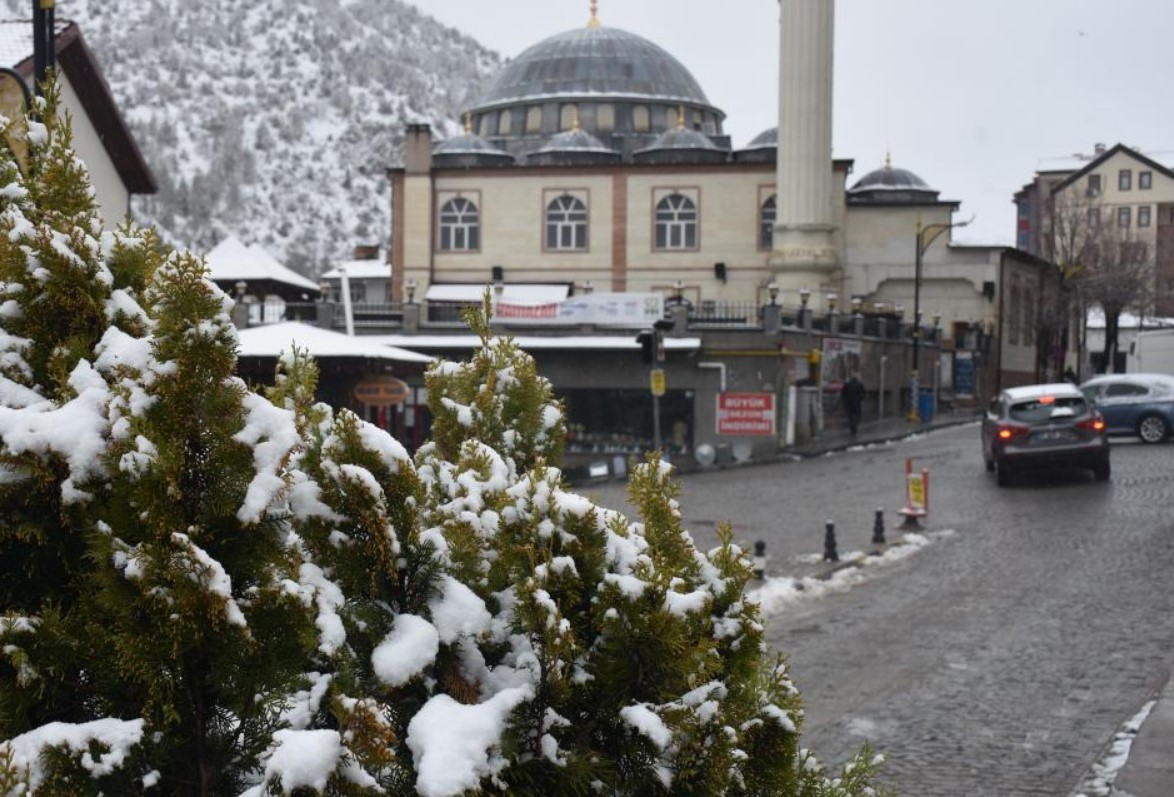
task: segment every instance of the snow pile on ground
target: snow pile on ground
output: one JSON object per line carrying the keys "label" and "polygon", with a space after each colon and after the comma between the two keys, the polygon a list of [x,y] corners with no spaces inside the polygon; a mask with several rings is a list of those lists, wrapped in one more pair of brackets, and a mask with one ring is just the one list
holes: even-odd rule
{"label": "snow pile on ground", "polygon": [[757,601],[761,606],[764,617],[774,614],[799,601],[818,598],[828,594],[845,592],[858,585],[875,577],[881,569],[912,556],[937,539],[955,534],[955,530],[943,530],[926,534],[904,534],[900,543],[893,544],[878,555],[869,555],[859,551],[848,552],[841,557],[841,568],[826,577],[767,577],[759,588],[747,590],[747,599]]}
{"label": "snow pile on ground", "polygon": [[1111,745],[1101,760],[1094,764],[1090,773],[1076,790],[1072,797],[1110,797],[1115,794],[1114,784],[1118,775],[1128,760],[1131,748],[1139,730],[1157,702],[1152,700],[1144,705],[1122,728],[1115,736]]}

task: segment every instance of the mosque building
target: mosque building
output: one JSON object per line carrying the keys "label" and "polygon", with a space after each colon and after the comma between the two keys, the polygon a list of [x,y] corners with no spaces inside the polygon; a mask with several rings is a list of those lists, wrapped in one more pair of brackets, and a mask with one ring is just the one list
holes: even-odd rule
{"label": "mosque building", "polygon": [[[1031,381],[1040,371],[1028,315],[1046,287],[1043,260],[1007,247],[955,245],[949,240],[960,205],[890,159],[856,178],[853,160],[831,157],[833,3],[780,1],[779,125],[744,143],[732,141],[725,128],[726,115],[679,59],[640,35],[606,26],[593,0],[584,26],[538,41],[505,66],[465,116],[463,133],[438,142],[427,124],[408,126],[403,166],[388,171],[392,185],[391,302],[422,303],[422,321],[454,319],[453,308],[478,301],[489,284],[506,305],[545,307],[593,294],[652,296],[689,308],[690,320],[741,318],[755,322],[766,304],[883,317],[915,325],[914,306],[920,311],[920,327],[941,326],[935,338],[947,351],[973,344],[975,331],[989,339],[1013,322],[1017,339],[999,365],[1011,381]],[[1014,285],[1019,317],[1009,318],[1002,297]]]}

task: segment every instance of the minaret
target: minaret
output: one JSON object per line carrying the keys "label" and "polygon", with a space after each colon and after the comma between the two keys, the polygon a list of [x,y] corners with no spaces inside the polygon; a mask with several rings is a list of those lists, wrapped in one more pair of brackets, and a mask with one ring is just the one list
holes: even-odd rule
{"label": "minaret", "polygon": [[828,292],[839,292],[841,276],[836,245],[836,214],[833,201],[832,126],[834,15],[834,0],[780,0],[779,122],[776,184],[778,209],[770,264],[777,282],[784,291],[810,290],[814,305],[820,305]]}

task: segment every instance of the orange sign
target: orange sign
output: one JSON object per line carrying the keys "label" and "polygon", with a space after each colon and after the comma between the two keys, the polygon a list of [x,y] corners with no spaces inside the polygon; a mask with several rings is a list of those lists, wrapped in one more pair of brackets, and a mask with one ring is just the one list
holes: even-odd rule
{"label": "orange sign", "polygon": [[410,388],[405,382],[390,376],[379,375],[365,377],[356,384],[354,390],[354,396],[357,401],[368,406],[377,407],[384,407],[397,405],[404,402],[408,396]]}

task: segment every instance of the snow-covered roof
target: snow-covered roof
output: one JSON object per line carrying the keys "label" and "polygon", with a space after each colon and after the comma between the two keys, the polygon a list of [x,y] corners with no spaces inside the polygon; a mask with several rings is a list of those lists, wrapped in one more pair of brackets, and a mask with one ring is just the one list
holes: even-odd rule
{"label": "snow-covered roof", "polygon": [[[524,350],[633,350],[641,348],[634,335],[611,336],[603,335],[531,336],[510,336]],[[447,349],[460,350],[473,349],[480,346],[480,339],[473,334],[445,335],[387,334],[363,336],[388,345],[399,346],[410,346],[428,349]],[[701,349],[701,339],[696,337],[665,337],[663,341],[666,351],[695,351]]]}
{"label": "snow-covered roof", "polygon": [[[544,304],[560,302],[566,299],[569,293],[569,286],[565,284],[505,284],[499,301],[508,304]],[[441,301],[475,303],[482,301],[487,285],[474,283],[472,284],[432,284],[427,290],[425,298],[429,301]]]}
{"label": "snow-covered roof", "polygon": [[344,269],[350,279],[389,279],[391,275],[391,269],[387,262],[376,259],[368,259],[366,260],[357,260],[345,262],[334,268],[327,271],[322,275],[324,279],[340,279]]}
{"label": "snow-covered roof", "polygon": [[380,336],[351,336],[303,323],[291,321],[249,328],[239,331],[240,348],[239,355],[243,357],[277,357],[284,353],[290,352],[293,346],[306,351],[315,358],[343,357],[357,357],[386,360],[403,363],[430,363],[434,357],[389,344]]}
{"label": "snow-covered roof", "polygon": [[247,246],[235,236],[230,236],[221,242],[206,255],[205,260],[210,272],[210,279],[217,282],[243,280],[247,282],[266,280],[288,284],[317,293],[319,289],[317,284],[282,264],[260,246]]}
{"label": "snow-covered roof", "polygon": [[[1141,317],[1131,312],[1124,312],[1119,316],[1118,325],[1119,329],[1151,329],[1174,328],[1174,317],[1147,316]],[[1086,320],[1086,327],[1090,329],[1105,329],[1105,323],[1104,313],[1100,306],[1093,306],[1088,309]]]}
{"label": "snow-covered roof", "polygon": [[[26,60],[34,57],[34,34],[32,21],[28,19],[22,20],[0,20],[0,65],[8,67],[14,67]],[[55,22],[55,33],[59,34],[72,23],[68,20],[57,18]]]}

